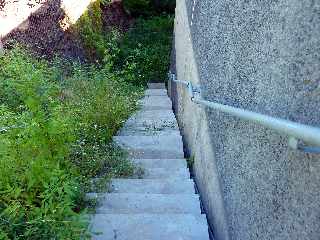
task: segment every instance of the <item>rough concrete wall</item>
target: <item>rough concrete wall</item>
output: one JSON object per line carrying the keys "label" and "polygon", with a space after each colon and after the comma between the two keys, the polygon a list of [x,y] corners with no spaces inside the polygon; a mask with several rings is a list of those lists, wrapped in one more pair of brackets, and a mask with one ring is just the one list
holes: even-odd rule
{"label": "rough concrete wall", "polygon": [[[205,204],[210,222],[219,230],[216,234],[221,235],[221,239],[227,239],[227,229],[224,214],[223,201],[221,197],[221,191],[215,163],[212,159],[213,153],[211,139],[207,133],[208,129],[205,111],[190,102],[188,92],[180,85],[169,85],[170,89],[170,93],[173,99],[173,105],[178,117],[179,126],[182,131],[186,149],[185,150],[189,156],[195,159],[195,167],[197,179],[199,189],[202,196],[202,200]],[[176,66],[173,65],[176,69],[179,79],[189,80],[198,85],[199,82],[198,73],[191,41],[191,34],[188,21],[187,12],[187,6],[184,1],[178,1],[176,9],[175,28],[175,50],[172,55],[176,55]]]}
{"label": "rough concrete wall", "polygon": [[[175,29],[176,71],[179,79],[191,81],[201,86],[202,94],[204,98],[269,115],[320,127],[320,1],[307,0],[248,1],[214,0],[177,0]],[[320,155],[306,154],[292,150],[287,147],[287,137],[270,130],[212,110],[199,108],[188,100],[187,93],[183,88],[174,85],[171,89],[176,106],[176,111],[188,150],[195,158],[195,175],[211,225],[214,230],[216,239],[234,239],[238,240],[259,239],[320,239]]]}

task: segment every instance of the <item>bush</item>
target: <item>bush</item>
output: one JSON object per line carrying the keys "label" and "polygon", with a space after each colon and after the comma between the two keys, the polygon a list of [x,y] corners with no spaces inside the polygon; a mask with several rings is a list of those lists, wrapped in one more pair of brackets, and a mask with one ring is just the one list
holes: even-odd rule
{"label": "bush", "polygon": [[92,61],[92,62],[97,60],[100,61],[103,59],[104,55],[107,50],[103,32],[102,13],[101,6],[102,0],[96,0],[91,4],[86,12],[79,19],[74,27],[74,31],[78,33],[85,47],[86,54],[88,59]]}
{"label": "bush", "polygon": [[173,18],[168,16],[158,16],[146,20],[141,18],[137,20],[134,26],[124,37],[120,44],[120,51],[115,60],[115,64],[122,71],[122,75],[124,79],[129,82],[138,85],[144,85],[150,81],[164,82],[166,78],[169,67],[173,24]]}
{"label": "bush", "polygon": [[[37,61],[20,49],[16,48],[0,58],[0,100],[0,117],[1,132],[0,169],[1,176],[0,181],[0,229],[8,239],[41,239],[45,236],[49,238],[55,237],[76,239],[86,235],[85,223],[81,222],[81,214],[76,213],[75,208],[82,195],[80,188],[81,178],[67,160],[74,139],[71,125],[72,119],[64,115],[58,97],[59,87],[54,81],[50,81],[55,74],[44,61]],[[13,96],[7,95],[14,92]]]}
{"label": "bush", "polygon": [[[110,144],[111,138],[130,114],[136,107],[136,101],[140,95],[139,88],[131,86],[106,69],[99,69],[76,64],[72,64],[68,73],[63,73],[60,67],[63,63],[51,66],[45,61],[36,60],[33,56],[24,49],[17,47],[0,57],[0,191],[0,227],[1,237],[6,239],[79,239],[87,237],[86,223],[78,206],[83,206],[83,197],[91,177],[128,175],[133,172],[133,168],[123,155],[115,154],[114,148]],[[60,78],[65,75],[65,79]]]}
{"label": "bush", "polygon": [[151,13],[152,9],[150,0],[123,0],[123,5],[126,11],[130,13],[130,14],[134,16],[141,15],[148,15]]}
{"label": "bush", "polygon": [[174,14],[175,10],[176,2],[175,0],[152,0],[152,5],[155,10],[156,11],[160,13],[164,12],[172,14]]}
{"label": "bush", "polygon": [[162,12],[170,13],[174,13],[175,7],[175,0],[123,0],[123,3],[125,10],[134,16],[149,16],[154,15],[157,13],[164,13]]}
{"label": "bush", "polygon": [[[63,92],[66,97],[67,107],[72,113],[76,121],[73,124],[77,137],[77,142],[73,150],[72,161],[79,169],[81,174],[89,178],[99,176],[104,172],[109,174],[117,170],[117,164],[111,165],[109,155],[113,156],[115,147],[110,145],[112,138],[130,115],[137,108],[137,100],[141,95],[142,89],[128,84],[119,78],[118,75],[110,73],[108,69],[98,69],[94,67],[84,67],[80,65],[75,65],[73,75],[65,84]],[[120,170],[119,175],[129,175]],[[125,158],[118,159],[120,164]]]}

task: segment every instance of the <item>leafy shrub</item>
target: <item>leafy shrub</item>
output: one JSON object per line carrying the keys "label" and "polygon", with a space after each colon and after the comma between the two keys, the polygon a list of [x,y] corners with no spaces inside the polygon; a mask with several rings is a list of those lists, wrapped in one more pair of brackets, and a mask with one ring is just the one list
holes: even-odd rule
{"label": "leafy shrub", "polygon": [[164,12],[169,13],[174,13],[175,7],[175,0],[123,0],[123,3],[125,10],[134,16],[149,16],[157,14],[155,13],[160,13]]}
{"label": "leafy shrub", "polygon": [[158,13],[164,12],[168,13],[173,14],[175,10],[176,1],[174,0],[152,0],[152,4],[155,11],[160,12]]}
{"label": "leafy shrub", "polygon": [[174,13],[176,2],[175,0],[123,0],[123,5],[126,11],[135,16],[147,16],[156,15],[160,13],[166,12],[171,14]]}
{"label": "leafy shrub", "polygon": [[106,42],[103,36],[102,12],[101,8],[102,0],[97,0],[92,2],[88,9],[80,18],[77,22],[75,26],[74,25],[75,32],[78,32],[81,39],[85,47],[87,58],[92,61],[98,60],[100,61],[103,59],[105,51],[107,50],[106,46]]}
{"label": "leafy shrub", "polygon": [[143,85],[150,81],[165,81],[169,66],[171,45],[172,37],[173,21],[172,17],[166,16],[158,16],[146,20],[141,18],[137,20],[133,28],[125,35],[123,40],[120,44],[120,51],[114,63],[122,70],[122,75],[124,79],[129,82],[138,85],[142,84]]}
{"label": "leafy shrub", "polygon": [[[74,163],[78,166],[82,174],[87,177],[95,177],[103,172],[111,172],[116,165],[110,166],[109,155],[113,156],[115,147],[109,144],[113,136],[129,116],[136,108],[136,101],[141,95],[142,89],[130,85],[119,79],[117,75],[110,73],[107,69],[85,68],[76,64],[74,68],[74,74],[65,84],[64,91],[67,96],[67,103],[68,109],[73,109],[72,113],[77,121],[72,124],[75,129],[77,134],[77,143],[74,149],[72,158]],[[106,171],[106,165],[108,165],[108,171]],[[122,160],[118,158],[120,164]]]}
{"label": "leafy shrub", "polygon": [[151,3],[151,0],[123,0],[123,5],[126,11],[135,16],[136,15],[150,15],[153,10]]}
{"label": "leafy shrub", "polygon": [[[45,236],[51,238],[55,237],[76,239],[86,235],[85,224],[80,220],[81,216],[74,211],[78,199],[81,199],[81,194],[79,181],[81,176],[70,168],[70,164],[66,159],[69,153],[71,144],[74,140],[70,119],[63,115],[58,99],[58,86],[53,82],[49,82],[50,76],[50,69],[45,62],[32,60],[31,56],[24,53],[18,47],[0,58],[1,65],[0,70],[0,90],[1,105],[0,112],[1,139],[0,162],[0,190],[1,194],[0,203],[0,230],[6,234],[7,239],[41,239]],[[15,92],[14,96],[8,96],[8,92]],[[16,98],[12,102],[12,97]]]}
{"label": "leafy shrub", "polygon": [[[136,107],[136,101],[140,95],[139,88],[131,86],[106,69],[98,69],[77,64],[71,65],[69,73],[63,73],[58,65],[51,66],[45,61],[36,60],[24,49],[18,47],[0,57],[0,128],[0,227],[1,237],[9,239],[79,239],[87,237],[87,232],[81,209],[84,193],[91,177],[107,175],[128,175],[134,170],[123,155],[115,154],[114,148],[110,144],[111,138],[129,115]],[[63,75],[67,79],[60,79]]]}

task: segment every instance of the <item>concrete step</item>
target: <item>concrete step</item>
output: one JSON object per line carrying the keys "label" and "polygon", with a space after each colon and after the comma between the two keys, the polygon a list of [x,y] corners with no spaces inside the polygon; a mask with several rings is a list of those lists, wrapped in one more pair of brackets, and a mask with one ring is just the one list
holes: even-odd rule
{"label": "concrete step", "polygon": [[166,83],[149,83],[147,84],[149,89],[166,89],[165,84]]}
{"label": "concrete step", "polygon": [[187,168],[187,163],[185,159],[132,159],[132,161],[134,164],[143,168],[165,168],[170,169]]}
{"label": "concrete step", "polygon": [[208,229],[205,216],[195,216],[191,214],[97,214],[92,217],[91,229],[93,232],[102,233],[98,235],[94,235],[92,239],[97,240],[173,240],[209,240],[208,233]]}
{"label": "concrete step", "polygon": [[121,129],[120,129],[117,135],[120,136],[153,136],[168,135],[172,135],[181,136],[179,130],[173,130],[169,129],[161,130],[156,130],[143,127],[125,128],[125,127]]}
{"label": "concrete step", "polygon": [[165,96],[146,96],[138,102],[142,105],[142,110],[172,110],[172,103],[169,97]]}
{"label": "concrete step", "polygon": [[168,96],[167,91],[166,89],[148,89],[145,91],[145,95],[148,96]]}
{"label": "concrete step", "polygon": [[146,193],[155,194],[185,194],[189,193],[190,194],[195,193],[194,184],[192,180],[183,180],[168,178],[170,179],[112,179],[110,186],[110,192],[117,193],[141,193],[148,194]]}
{"label": "concrete step", "polygon": [[158,158],[156,159],[163,158],[180,158],[178,159],[184,158],[182,138],[180,136],[169,134],[171,135],[149,136],[116,136],[113,138],[115,143],[121,147],[128,151],[129,155],[133,158]]}
{"label": "concrete step", "polygon": [[165,179],[169,178],[178,179],[190,179],[190,174],[188,169],[186,168],[171,169],[169,168],[145,168],[144,167],[142,176],[134,176],[130,178],[135,178],[154,179],[160,179],[164,178]]}
{"label": "concrete step", "polygon": [[172,129],[179,130],[178,125],[174,114],[172,110],[151,110],[147,111],[140,111],[134,114],[133,116],[128,119],[124,126],[126,128],[146,127],[144,128],[146,129],[155,130]]}
{"label": "concrete step", "polygon": [[128,179],[112,179],[110,186],[110,193],[91,193],[86,196],[90,198],[98,198],[97,214],[92,216],[91,227],[92,232],[102,232],[102,234],[94,235],[92,239],[103,240],[209,240],[206,218],[201,213],[199,197],[195,193],[194,183],[191,179],[184,156],[182,138],[179,131],[177,122],[172,111],[172,104],[167,95],[164,84],[155,84],[151,83],[141,102],[142,109],[130,118],[114,139],[114,142],[127,151],[135,164],[141,167],[143,171],[137,171],[136,175]]}
{"label": "concrete step", "polygon": [[98,199],[98,206],[99,206],[96,210],[97,213],[121,213],[126,214],[149,213],[188,213],[197,215],[201,214],[199,197],[195,194],[148,194],[126,193],[107,193],[109,194],[100,195]]}

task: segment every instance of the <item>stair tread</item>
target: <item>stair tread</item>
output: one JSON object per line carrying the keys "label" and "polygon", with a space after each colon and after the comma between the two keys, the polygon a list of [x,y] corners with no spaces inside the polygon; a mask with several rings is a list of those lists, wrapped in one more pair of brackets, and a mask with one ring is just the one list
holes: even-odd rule
{"label": "stair tread", "polygon": [[145,91],[145,95],[148,96],[148,95],[155,96],[167,96],[167,90],[165,89],[148,89]]}
{"label": "stair tread", "polygon": [[112,139],[114,139],[115,143],[127,150],[132,157],[137,158],[153,158],[183,158],[184,156],[183,149],[183,145],[181,136],[170,134],[167,135],[163,135],[141,136],[116,136]]}
{"label": "stair tread", "polygon": [[172,110],[172,103],[169,97],[165,96],[145,96],[144,98],[139,101],[140,105],[142,106],[142,110]]}
{"label": "stair tread", "polygon": [[112,179],[110,184],[109,193],[93,193],[86,195],[90,198],[97,198],[98,202],[96,214],[91,217],[91,231],[103,234],[93,235],[92,239],[103,240],[209,240],[208,227],[205,215],[201,214],[199,195],[195,194],[194,182],[190,179],[190,175],[184,155],[182,139],[176,119],[172,109],[172,103],[163,83],[151,83],[145,93],[145,97],[140,100],[141,110],[128,119],[123,127],[113,139],[115,143],[128,152],[132,162],[144,170],[127,179]]}
{"label": "stair tread", "polygon": [[135,178],[154,179],[168,178],[179,179],[190,179],[190,174],[187,168],[174,168],[170,169],[166,168],[143,168],[143,174],[141,175],[133,176],[130,178]]}
{"label": "stair tread", "polygon": [[166,89],[165,84],[165,83],[160,82],[162,83],[157,82],[159,83],[148,83],[147,86],[148,84],[148,89]]}
{"label": "stair tread", "polygon": [[178,129],[178,125],[172,110],[143,110],[145,111],[140,111],[136,113],[131,117],[128,119],[124,126],[124,128],[130,128],[143,127],[147,129],[154,129],[152,130],[161,129]]}
{"label": "stair tread", "polygon": [[92,231],[102,233],[102,234],[92,236],[94,240],[115,240],[113,239],[122,240],[177,240],[181,239],[186,240],[209,240],[208,229],[204,215],[197,216],[190,214],[96,214],[92,219]]}
{"label": "stair tread", "polygon": [[174,169],[179,168],[187,168],[187,163],[185,159],[133,159],[131,160],[135,165],[140,166],[143,168],[170,168]]}
{"label": "stair tread", "polygon": [[180,132],[179,130],[175,129],[166,128],[161,130],[156,128],[142,127],[137,126],[135,127],[125,127],[118,131],[118,136],[158,136],[171,135],[175,135],[181,137]]}
{"label": "stair tread", "polygon": [[179,180],[173,178],[169,179],[112,179],[110,186],[110,191],[116,193],[139,193],[162,194],[173,194],[190,193],[190,194],[195,192],[194,188],[194,184],[192,180],[187,179]]}
{"label": "stair tread", "polygon": [[183,150],[182,137],[175,134],[170,134],[172,133],[169,134],[162,135],[148,136],[116,136],[113,138],[116,142],[124,147],[130,148],[143,149],[157,149],[166,151],[167,150]]}
{"label": "stair tread", "polygon": [[200,204],[198,195],[192,193],[190,194],[152,194],[130,193],[108,193],[106,194],[100,194],[98,198],[99,206],[96,210],[96,212],[101,213],[168,213],[184,213],[201,214],[200,208]]}

